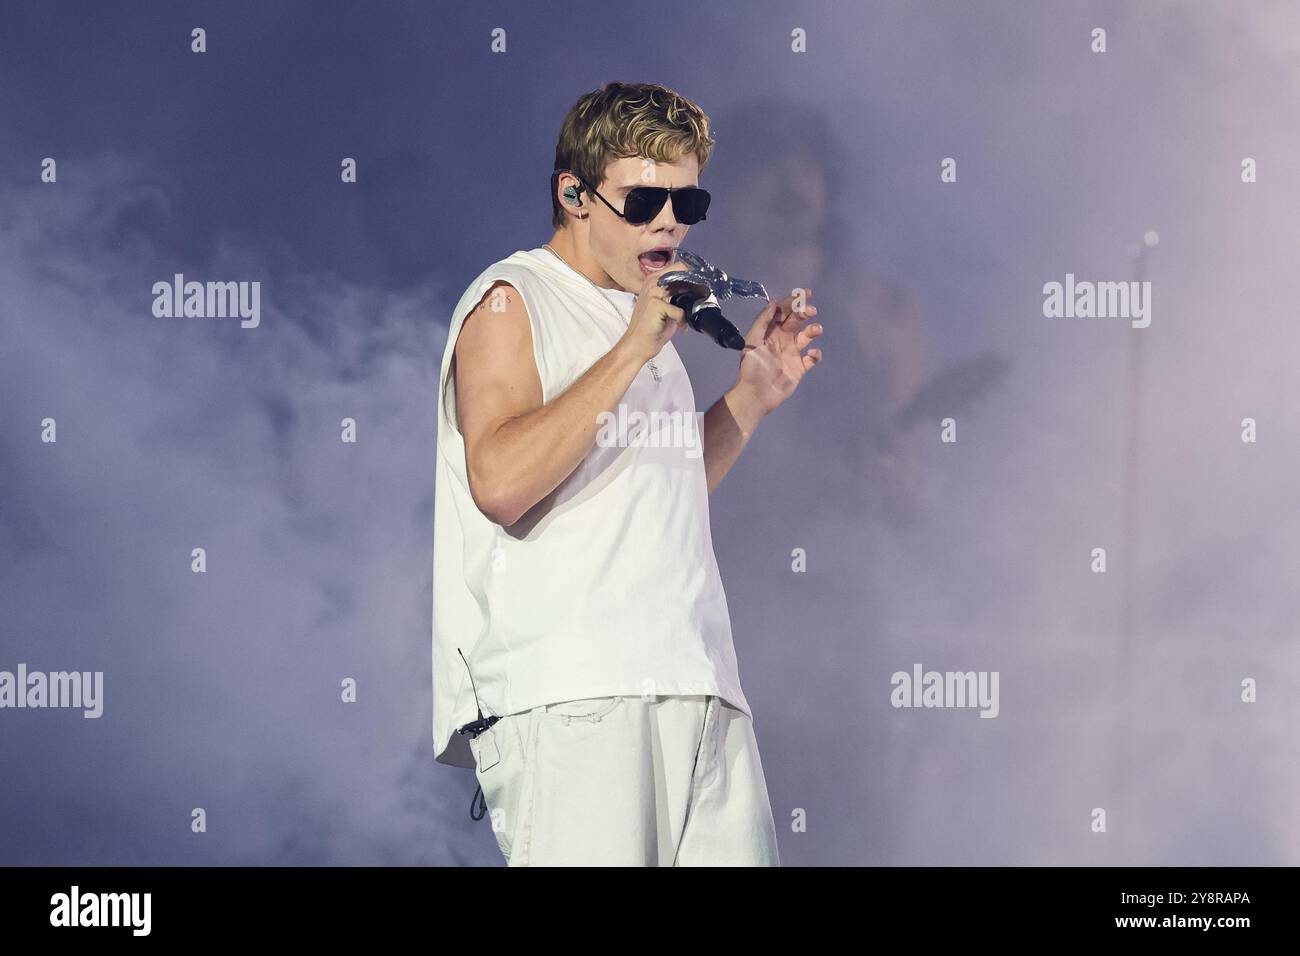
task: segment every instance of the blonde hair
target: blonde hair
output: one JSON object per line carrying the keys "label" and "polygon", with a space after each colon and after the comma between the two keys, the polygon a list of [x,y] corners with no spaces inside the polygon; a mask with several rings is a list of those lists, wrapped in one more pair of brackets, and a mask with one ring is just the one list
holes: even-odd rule
{"label": "blonde hair", "polygon": [[[658,85],[611,82],[600,89],[584,94],[569,111],[563,122],[556,147],[554,169],[571,171],[596,189],[600,189],[607,164],[620,158],[641,157],[660,162],[675,162],[688,153],[695,153],[701,170],[707,165],[715,144],[710,132],[710,119],[697,104],[674,91]],[[557,198],[552,174],[551,181],[552,226],[559,229],[567,223]]]}

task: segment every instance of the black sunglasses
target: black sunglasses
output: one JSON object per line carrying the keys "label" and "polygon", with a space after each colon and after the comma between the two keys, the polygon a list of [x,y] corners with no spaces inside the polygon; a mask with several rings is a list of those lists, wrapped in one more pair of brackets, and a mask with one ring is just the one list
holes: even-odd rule
{"label": "black sunglasses", "polygon": [[[595,195],[617,215],[633,225],[648,223],[656,217],[670,196],[675,220],[685,225],[692,225],[705,220],[711,197],[707,190],[694,186],[677,188],[640,186],[629,190],[625,198],[623,212],[616,209],[581,177],[577,177],[585,189]],[[552,190],[554,190],[555,181],[562,169],[553,174]]]}

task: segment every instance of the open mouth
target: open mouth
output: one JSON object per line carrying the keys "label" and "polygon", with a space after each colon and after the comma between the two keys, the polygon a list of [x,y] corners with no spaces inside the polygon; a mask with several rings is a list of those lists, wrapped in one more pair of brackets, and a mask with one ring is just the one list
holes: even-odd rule
{"label": "open mouth", "polygon": [[639,255],[639,261],[642,265],[644,271],[653,271],[665,267],[672,259],[674,250],[667,248],[662,248],[645,252]]}

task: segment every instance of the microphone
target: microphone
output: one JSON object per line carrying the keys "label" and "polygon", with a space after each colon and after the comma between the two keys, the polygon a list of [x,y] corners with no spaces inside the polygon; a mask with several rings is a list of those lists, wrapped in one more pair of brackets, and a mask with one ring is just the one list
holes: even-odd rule
{"label": "microphone", "polygon": [[696,294],[688,292],[683,292],[670,296],[671,304],[686,311],[685,322],[692,328],[707,335],[721,346],[728,349],[743,350],[745,343],[743,336],[734,324],[724,317],[718,304],[716,295],[711,292],[706,298],[698,298]]}
{"label": "microphone", "polygon": [[692,328],[707,335],[721,346],[728,349],[743,350],[745,343],[743,335],[721,312],[719,301],[734,297],[760,297],[770,300],[764,287],[759,283],[733,278],[710,264],[701,257],[679,247],[675,254],[687,267],[683,270],[675,270],[660,277],[657,284],[663,287],[678,286],[677,290],[670,292],[669,301],[673,305],[684,310],[686,323]]}

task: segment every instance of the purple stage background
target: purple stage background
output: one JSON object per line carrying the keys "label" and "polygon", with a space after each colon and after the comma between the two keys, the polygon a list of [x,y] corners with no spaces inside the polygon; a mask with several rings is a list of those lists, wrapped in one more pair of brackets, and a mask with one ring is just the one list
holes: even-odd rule
{"label": "purple stage background", "polygon": [[[699,102],[714,120],[718,149],[700,178],[715,204],[684,245],[773,290],[812,286],[826,360],[766,423],[711,500],[714,538],[785,864],[1300,864],[1300,589],[1300,404],[1296,292],[1300,247],[1300,9],[1291,2],[1123,3],[154,3],[7,3],[0,38],[0,671],[103,671],[103,716],[58,709],[0,709],[0,864],[502,864],[487,822],[468,819],[474,774],[432,760],[429,640],[436,382],[452,305],[483,266],[550,236],[546,189],[560,120],[580,94],[612,80],[660,82]],[[891,706],[891,674],[923,669],[999,673],[998,714]],[[152,285],[185,279],[260,283],[260,321],[154,317]],[[1045,316],[1045,283],[1151,281],[1150,320]],[[732,380],[736,360],[695,335],[677,337],[703,411]],[[357,442],[340,441],[342,419],[356,419]],[[344,158],[356,158],[357,183],[340,180]],[[206,573],[191,571],[192,548],[206,549]],[[191,52],[193,28],[206,30],[206,53]]]}

